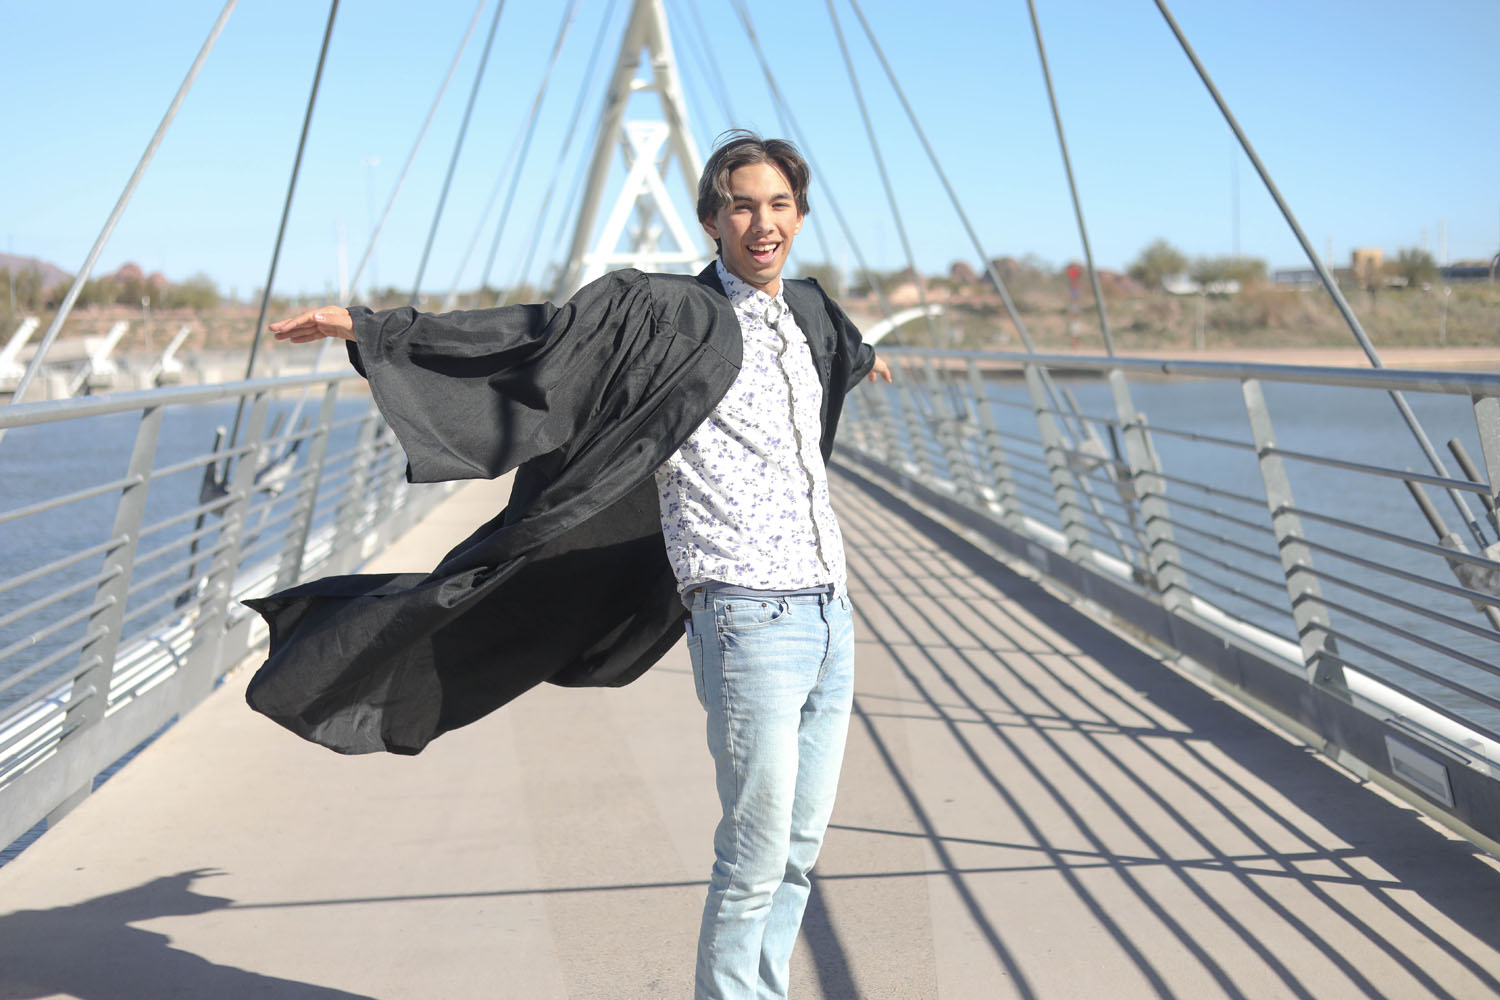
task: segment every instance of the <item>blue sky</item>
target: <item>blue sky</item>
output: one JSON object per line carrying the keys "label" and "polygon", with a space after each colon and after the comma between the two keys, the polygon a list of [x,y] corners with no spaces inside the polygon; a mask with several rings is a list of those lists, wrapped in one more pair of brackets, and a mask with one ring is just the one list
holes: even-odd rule
{"label": "blue sky", "polygon": [[[1260,0],[1173,0],[1171,7],[1319,252],[1345,262],[1352,246],[1440,248],[1445,223],[1448,258],[1487,258],[1500,249],[1500,104],[1493,79],[1500,7],[1494,0]],[[1122,268],[1151,240],[1162,236],[1191,254],[1229,254],[1235,246],[1276,266],[1300,266],[1305,259],[1150,0],[1038,0],[1037,4],[1097,262]],[[0,163],[0,250],[42,257],[70,271],[78,269],[221,7],[215,0],[64,4],[0,0],[6,152]],[[177,280],[200,270],[243,297],[264,282],[328,6],[308,0],[242,0],[99,263],[107,271],[130,259]],[[1055,264],[1079,255],[1079,245],[1024,0],[864,1],[863,7],[989,255],[1034,253]],[[275,285],[280,292],[335,292],[341,227],[352,269],[403,163],[478,0],[343,0]],[[793,256],[853,262],[821,192],[834,191],[864,253],[879,268],[901,267],[903,253],[824,3],[753,0],[754,24],[818,164],[812,203],[833,246],[825,250],[809,225]],[[555,0],[507,0],[423,289],[474,285],[494,234],[496,213],[481,217],[532,102],[565,5]],[[628,0],[618,0],[605,23],[606,0],[581,0],[550,88],[491,281],[511,284],[538,217],[547,255],[617,48]],[[761,75],[727,0],[666,0],[697,141],[705,152],[716,132],[732,124],[781,132]],[[920,267],[931,272],[976,256],[845,1],[837,4]],[[493,9],[486,7],[373,260],[375,279],[402,287],[412,284]],[[588,73],[587,56],[601,30],[606,37],[578,139],[561,155],[567,119]],[[714,69],[730,87],[731,121],[709,81]],[[558,203],[539,216],[542,193],[556,175]],[[479,248],[461,271],[465,247]]]}

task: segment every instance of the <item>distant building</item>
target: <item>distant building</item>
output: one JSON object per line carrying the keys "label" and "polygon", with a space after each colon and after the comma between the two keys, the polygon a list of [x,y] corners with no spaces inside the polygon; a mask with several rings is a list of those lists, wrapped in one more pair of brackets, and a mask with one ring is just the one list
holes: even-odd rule
{"label": "distant building", "polygon": [[1306,289],[1318,288],[1322,283],[1316,270],[1312,268],[1288,268],[1274,271],[1272,275],[1273,284],[1277,287],[1285,288]]}
{"label": "distant building", "polygon": [[1234,279],[1228,279],[1205,282],[1198,282],[1186,274],[1165,277],[1162,282],[1163,289],[1171,295],[1194,295],[1198,294],[1219,295],[1233,295],[1241,292],[1241,283]]}
{"label": "distant building", "polygon": [[1494,262],[1488,264],[1470,261],[1463,261],[1451,265],[1439,268],[1438,273],[1440,280],[1447,282],[1461,282],[1490,281],[1496,277],[1496,268]]}
{"label": "distant building", "polygon": [[1383,251],[1378,248],[1356,248],[1351,251],[1350,270],[1367,287],[1375,287],[1383,282],[1382,276],[1384,270]]}

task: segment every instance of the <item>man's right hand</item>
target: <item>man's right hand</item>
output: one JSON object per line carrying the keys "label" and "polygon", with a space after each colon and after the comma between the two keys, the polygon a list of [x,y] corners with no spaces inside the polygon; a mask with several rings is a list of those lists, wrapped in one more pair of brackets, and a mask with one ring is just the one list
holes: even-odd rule
{"label": "man's right hand", "polygon": [[352,329],[352,321],[348,310],[340,306],[328,305],[267,325],[277,340],[305,343],[328,337],[335,337],[351,341],[355,339]]}

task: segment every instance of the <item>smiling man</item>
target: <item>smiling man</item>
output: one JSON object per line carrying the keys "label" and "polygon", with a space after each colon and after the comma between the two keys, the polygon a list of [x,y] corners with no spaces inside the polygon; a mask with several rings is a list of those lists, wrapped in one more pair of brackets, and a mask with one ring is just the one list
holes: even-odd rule
{"label": "smiling man", "polygon": [[841,536],[829,499],[826,467],[845,394],[865,378],[890,380],[890,371],[817,283],[780,276],[808,208],[809,167],[791,143],[737,130],[722,136],[699,181],[697,213],[720,256],[696,277],[617,271],[587,285],[567,302],[441,314],[326,306],[270,325],[278,339],[299,342],[339,336],[406,452],[412,482],[491,477],[516,468],[510,504],[425,575],[330,577],[250,603],[270,624],[271,653],[246,692],[251,706],[302,736],[342,752],[417,752],[437,735],[475,720],[543,681],[572,686],[624,684],[643,673],[686,633],[722,808],[698,947],[695,995],[701,998],[781,997],[837,786],[852,700],[854,646]]}
{"label": "smiling man", "polygon": [[[808,209],[809,170],[792,144],[736,132],[713,152],[699,182],[699,221],[720,247],[714,274],[731,303],[742,335],[743,357],[738,376],[707,418],[657,473],[665,547],[691,615],[689,646],[698,696],[707,711],[707,734],[723,812],[714,840],[715,858],[701,926],[697,964],[698,997],[780,997],[786,994],[789,961],[810,889],[808,874],[816,860],[834,801],[851,707],[854,647],[841,536],[829,499],[821,414],[825,392],[838,391],[820,379],[809,336],[783,292],[781,273]],[[871,351],[854,340],[853,351],[868,356],[871,376],[890,374]]]}

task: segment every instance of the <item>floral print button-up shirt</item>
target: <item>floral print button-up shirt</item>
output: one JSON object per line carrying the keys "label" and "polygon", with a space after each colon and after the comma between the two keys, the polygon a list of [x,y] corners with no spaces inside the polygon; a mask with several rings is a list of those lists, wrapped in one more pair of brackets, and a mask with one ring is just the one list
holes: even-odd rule
{"label": "floral print button-up shirt", "polygon": [[681,592],[711,581],[758,590],[790,591],[830,584],[841,594],[846,585],[842,540],[829,498],[827,475],[820,450],[822,390],[807,342],[780,293],[773,297],[732,275],[719,260],[716,270],[738,319],[743,337],[743,363],[737,378],[708,418],[655,473],[666,549]]}

